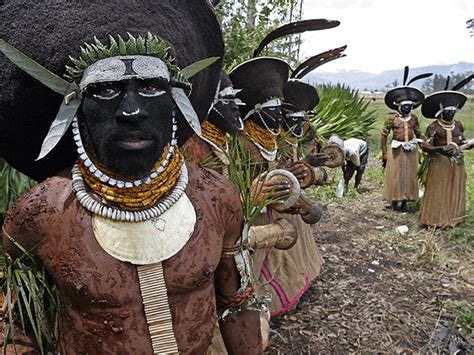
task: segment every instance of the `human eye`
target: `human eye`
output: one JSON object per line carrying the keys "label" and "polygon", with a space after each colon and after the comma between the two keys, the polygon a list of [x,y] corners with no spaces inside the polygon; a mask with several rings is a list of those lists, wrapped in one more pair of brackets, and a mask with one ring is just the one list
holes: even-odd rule
{"label": "human eye", "polygon": [[157,97],[163,95],[166,91],[163,89],[154,84],[149,83],[143,86],[139,89],[139,95],[145,97]]}
{"label": "human eye", "polygon": [[116,87],[112,86],[106,86],[101,85],[97,86],[94,86],[90,87],[88,91],[92,94],[93,97],[104,100],[110,100],[115,98],[120,94],[120,90]]}

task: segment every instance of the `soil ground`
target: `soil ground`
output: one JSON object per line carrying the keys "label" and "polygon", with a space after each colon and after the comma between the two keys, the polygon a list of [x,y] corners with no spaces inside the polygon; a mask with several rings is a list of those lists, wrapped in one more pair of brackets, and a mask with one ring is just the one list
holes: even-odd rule
{"label": "soil ground", "polygon": [[[289,313],[271,320],[271,343],[270,354],[361,353],[474,353],[473,311],[474,301],[474,263],[472,250],[474,235],[473,229],[465,229],[459,234],[455,230],[435,232],[420,228],[416,222],[417,214],[395,212],[388,209],[381,196],[381,183],[365,179],[363,184],[364,192],[357,197],[343,203],[332,201],[326,207],[325,218],[314,227],[314,234],[325,261],[318,280],[303,297],[297,307]],[[396,228],[402,225],[408,226],[409,232],[403,236],[396,232]]]}

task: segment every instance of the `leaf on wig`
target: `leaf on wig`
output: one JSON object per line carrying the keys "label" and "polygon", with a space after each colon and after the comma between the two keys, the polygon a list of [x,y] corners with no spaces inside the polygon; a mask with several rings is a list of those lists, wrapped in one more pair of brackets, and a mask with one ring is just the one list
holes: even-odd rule
{"label": "leaf on wig", "polygon": [[405,85],[409,86],[412,83],[419,80],[427,78],[433,75],[433,73],[423,73],[425,74],[421,74],[414,77]]}
{"label": "leaf on wig", "polygon": [[473,74],[468,77],[464,79],[455,85],[453,86],[452,90],[455,91],[459,90],[460,89],[466,85],[473,79],[474,79],[474,74]]}
{"label": "leaf on wig", "polygon": [[197,74],[210,66],[220,59],[220,57],[210,57],[196,62],[186,67],[180,71],[181,75],[187,80],[188,80]]}
{"label": "leaf on wig", "polygon": [[44,67],[0,38],[0,51],[11,61],[18,67],[50,89],[62,95],[66,94],[69,84],[67,81],[61,78]]}
{"label": "leaf on wig", "polygon": [[183,89],[174,87],[171,90],[173,98],[179,109],[182,114],[195,133],[201,136],[201,127],[199,119],[189,99]]}
{"label": "leaf on wig", "polygon": [[259,56],[263,49],[270,43],[276,39],[289,35],[302,33],[308,31],[322,30],[337,27],[340,23],[339,21],[335,21],[323,19],[312,19],[310,20],[305,20],[291,23],[282,26],[274,30],[267,35],[262,41],[258,47],[254,52],[253,57]]}
{"label": "leaf on wig", "polygon": [[81,100],[78,94],[80,90],[76,83],[73,83],[68,86],[67,94],[76,93],[76,97],[67,104],[64,99],[61,105],[55,119],[51,125],[47,135],[43,142],[39,155],[36,160],[40,160],[50,153],[59,142],[64,135],[71,124],[81,103]]}

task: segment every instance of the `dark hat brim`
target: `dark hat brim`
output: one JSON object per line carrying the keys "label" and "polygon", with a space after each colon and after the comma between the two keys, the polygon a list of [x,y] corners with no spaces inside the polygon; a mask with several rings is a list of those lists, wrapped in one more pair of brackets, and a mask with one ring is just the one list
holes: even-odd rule
{"label": "dark hat brim", "polygon": [[[65,72],[65,66],[70,64],[68,56],[78,57],[84,42],[92,43],[95,35],[103,43],[109,43],[107,35],[120,35],[127,39],[127,33],[145,36],[149,32],[163,39],[170,47],[179,67],[183,68],[199,60],[211,57],[223,57],[224,48],[220,26],[210,2],[206,0],[166,0],[154,1],[140,0],[125,2],[120,0],[92,1],[50,0],[34,2],[23,0],[11,0],[0,4],[0,34],[3,39],[57,75],[62,76]],[[77,156],[70,132],[45,159],[35,162],[43,140],[58,111],[62,97],[44,86],[20,70],[4,56],[0,54],[0,156],[19,170],[36,179],[41,180],[71,166]],[[200,119],[204,120],[214,97],[222,62],[218,62],[192,78],[193,89],[190,99]],[[180,114],[178,118],[180,145],[193,133]]]}
{"label": "dark hat brim", "polygon": [[242,114],[245,114],[252,109],[258,103],[264,102],[273,97],[278,97],[283,99],[283,88],[288,79],[291,68],[286,62],[278,58],[270,57],[258,57],[245,62],[239,65],[232,70],[229,75],[235,89],[242,89],[237,96],[247,105],[242,107]]}
{"label": "dark hat brim", "polygon": [[319,96],[316,88],[312,85],[296,80],[289,80],[285,85],[283,90],[284,98],[284,102],[291,105],[295,111],[309,111],[313,109],[319,102]]}
{"label": "dark hat brim", "polygon": [[390,90],[386,93],[385,98],[385,104],[390,108],[394,110],[398,110],[397,104],[403,101],[411,101],[415,103],[413,107],[415,108],[419,106],[423,103],[424,98],[424,94],[418,89],[414,87],[406,86],[402,86]]}
{"label": "dark hat brim", "polygon": [[440,111],[441,107],[446,107],[453,106],[460,109],[464,106],[467,100],[467,96],[460,92],[456,91],[441,91],[428,96],[423,103],[421,110],[424,117],[429,118],[436,119],[436,113]]}

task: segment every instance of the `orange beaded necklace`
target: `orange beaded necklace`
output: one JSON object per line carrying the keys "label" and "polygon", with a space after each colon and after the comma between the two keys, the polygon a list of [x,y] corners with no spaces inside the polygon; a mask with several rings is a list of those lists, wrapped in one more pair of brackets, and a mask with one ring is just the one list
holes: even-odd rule
{"label": "orange beaded necklace", "polygon": [[202,136],[222,150],[226,151],[228,146],[227,135],[215,125],[207,120],[201,125]]}
{"label": "orange beaded necklace", "polygon": [[[165,170],[155,178],[148,183],[128,188],[120,188],[115,186],[111,186],[103,182],[96,176],[85,166],[83,161],[79,161],[79,168],[85,183],[92,191],[106,202],[126,211],[136,211],[153,206],[171,190],[175,185],[180,175],[181,167],[184,161],[183,156],[180,154],[178,149],[175,149],[171,158]],[[156,164],[153,170],[161,166],[167,155],[171,145],[167,145],[161,158]],[[102,166],[96,165],[109,176],[114,176]]]}
{"label": "orange beaded necklace", "polygon": [[276,136],[275,136],[265,128],[261,127],[257,123],[250,119],[247,119],[244,124],[244,132],[250,139],[254,143],[268,151],[275,151],[278,147]]}

